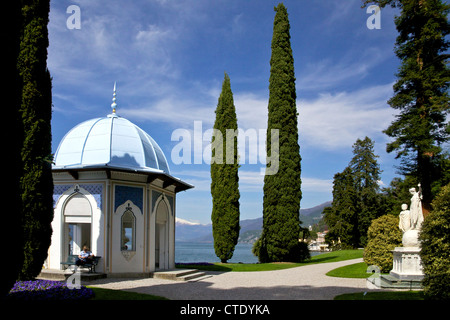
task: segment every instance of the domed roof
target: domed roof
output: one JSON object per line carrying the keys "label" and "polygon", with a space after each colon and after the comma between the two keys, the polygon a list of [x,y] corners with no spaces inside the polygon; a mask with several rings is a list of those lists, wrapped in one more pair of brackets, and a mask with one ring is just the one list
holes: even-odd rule
{"label": "domed roof", "polygon": [[152,137],[136,125],[126,119],[116,115],[115,110],[117,105],[115,102],[115,88],[114,86],[113,113],[105,117],[101,118],[92,119],[79,124],[70,130],[63,138],[59,145],[54,158],[55,163],[54,168],[70,168],[103,167],[105,166],[143,171],[163,172],[169,174],[169,167],[165,156],[161,149]]}

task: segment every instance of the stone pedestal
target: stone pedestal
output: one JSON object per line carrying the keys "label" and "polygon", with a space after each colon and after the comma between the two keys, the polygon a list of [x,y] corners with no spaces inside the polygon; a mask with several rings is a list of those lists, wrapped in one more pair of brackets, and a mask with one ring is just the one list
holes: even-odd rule
{"label": "stone pedestal", "polygon": [[390,272],[390,275],[400,280],[411,280],[420,281],[423,279],[424,275],[422,270],[420,254],[420,247],[396,247],[393,251],[393,268]]}
{"label": "stone pedestal", "polygon": [[424,276],[421,264],[420,251],[420,247],[396,247],[393,251],[393,268],[389,274],[380,274],[379,277],[372,276],[367,279],[367,286],[371,289],[381,289],[385,288],[392,289],[406,289],[413,290],[422,289],[422,280]]}

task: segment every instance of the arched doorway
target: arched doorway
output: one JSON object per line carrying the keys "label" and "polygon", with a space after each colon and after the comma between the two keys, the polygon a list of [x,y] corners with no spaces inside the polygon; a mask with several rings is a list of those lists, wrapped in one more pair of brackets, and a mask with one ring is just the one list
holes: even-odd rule
{"label": "arched doorway", "polygon": [[63,260],[67,259],[68,255],[79,254],[79,253],[85,245],[91,248],[91,233],[92,209],[89,201],[83,194],[76,192],[69,197],[64,206],[63,213],[64,220],[63,221],[64,228],[63,247],[62,245],[63,250],[62,254]]}
{"label": "arched doorway", "polygon": [[167,205],[164,201],[160,201],[157,208],[156,212],[155,253],[155,264],[156,268],[161,269],[169,269],[169,227],[168,222],[169,218]]}

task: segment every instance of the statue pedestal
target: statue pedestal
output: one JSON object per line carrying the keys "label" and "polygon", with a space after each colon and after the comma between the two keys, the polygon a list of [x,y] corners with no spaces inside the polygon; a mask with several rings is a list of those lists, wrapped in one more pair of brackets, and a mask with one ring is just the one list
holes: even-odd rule
{"label": "statue pedestal", "polygon": [[424,276],[421,264],[420,251],[420,247],[396,247],[393,251],[393,268],[389,274],[380,274],[378,278],[374,276],[367,279],[367,286],[371,289],[402,289],[417,290],[422,289],[422,280]]}
{"label": "statue pedestal", "polygon": [[420,254],[420,247],[396,247],[393,251],[393,268],[390,272],[390,275],[400,280],[416,280],[420,281],[423,279],[424,275],[422,270]]}

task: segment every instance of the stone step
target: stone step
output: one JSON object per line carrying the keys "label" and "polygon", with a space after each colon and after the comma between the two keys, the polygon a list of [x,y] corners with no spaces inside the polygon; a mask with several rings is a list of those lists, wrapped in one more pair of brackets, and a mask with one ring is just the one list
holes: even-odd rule
{"label": "stone step", "polygon": [[206,275],[205,272],[201,272],[196,269],[173,269],[175,270],[171,270],[157,271],[153,273],[153,277],[156,278],[177,281],[197,281],[211,276]]}
{"label": "stone step", "polygon": [[197,272],[195,273],[194,273],[182,276],[177,278],[177,280],[182,281],[188,281],[193,282],[205,279],[211,277],[211,275],[208,275],[204,272]]}
{"label": "stone step", "polygon": [[[37,278],[40,279],[47,280],[62,281],[66,281],[73,273],[72,271],[68,270],[57,270],[43,269]],[[83,281],[90,281],[105,278],[107,277],[107,275],[103,273],[92,273],[86,272],[80,270],[80,279]]]}
{"label": "stone step", "polygon": [[418,290],[422,289],[422,284],[420,280],[405,280],[399,279],[391,275],[387,274],[383,274],[378,277],[370,277],[366,280],[369,288],[388,289],[401,289]]}

